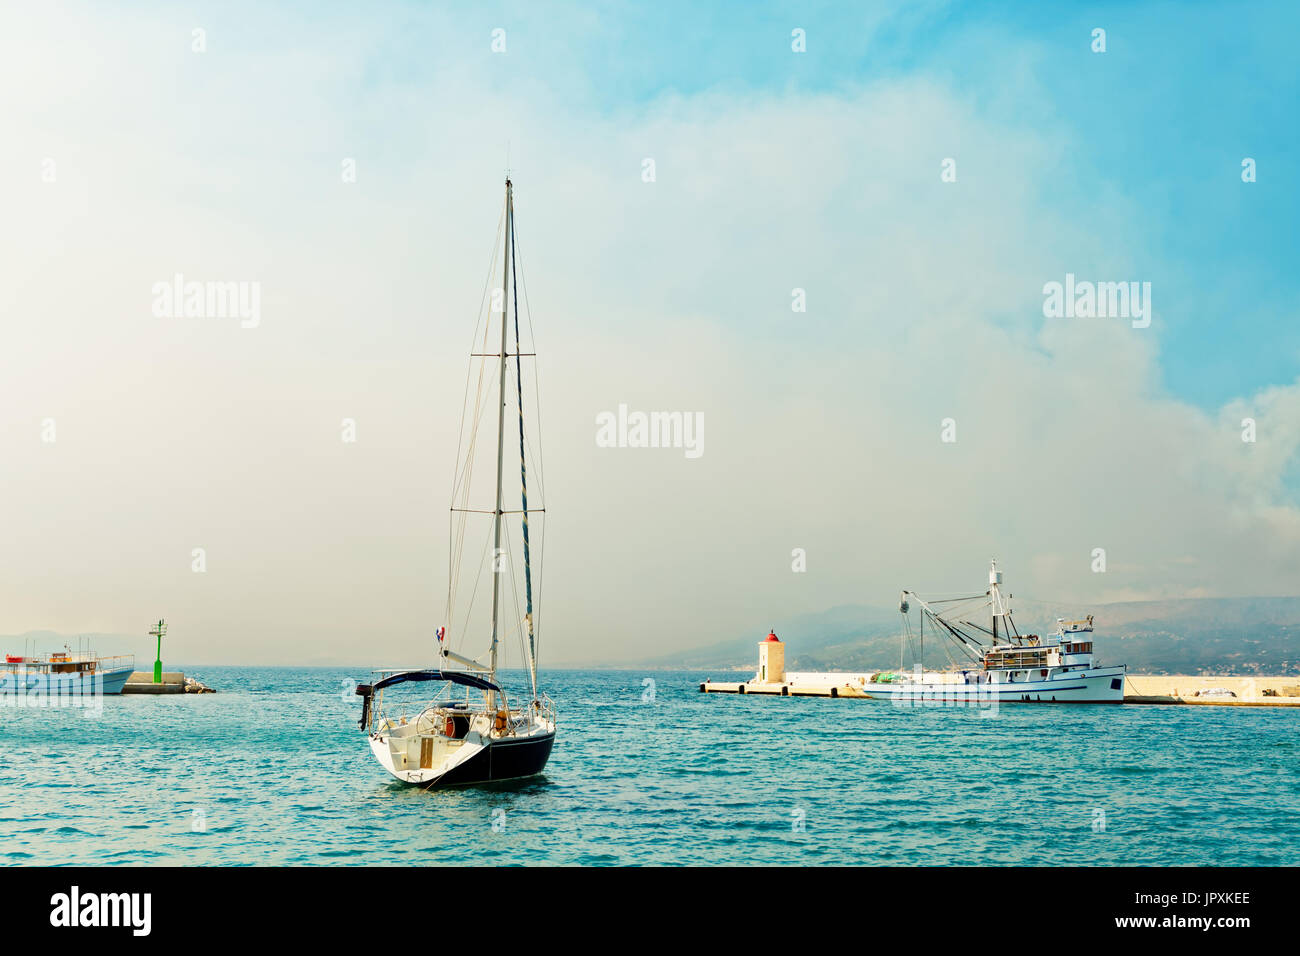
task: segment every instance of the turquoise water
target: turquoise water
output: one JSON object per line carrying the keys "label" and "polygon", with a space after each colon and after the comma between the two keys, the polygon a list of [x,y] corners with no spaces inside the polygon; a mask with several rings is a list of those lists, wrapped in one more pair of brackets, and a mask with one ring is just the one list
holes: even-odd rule
{"label": "turquoise water", "polygon": [[[222,692],[211,696],[111,698],[98,718],[73,710],[0,709],[0,859],[9,864],[101,863],[142,864],[648,864],[683,863],[1290,865],[1300,864],[1300,712],[1258,708],[1003,705],[996,714],[953,708],[905,708],[878,701],[747,697],[698,693],[704,674],[652,672],[550,672],[545,677],[560,714],[557,743],[544,779],[521,785],[425,793],[393,783],[372,759],[356,723],[359,707],[348,680],[368,676],[360,669],[205,668],[192,672]],[[646,676],[655,680],[653,701],[644,701]]]}

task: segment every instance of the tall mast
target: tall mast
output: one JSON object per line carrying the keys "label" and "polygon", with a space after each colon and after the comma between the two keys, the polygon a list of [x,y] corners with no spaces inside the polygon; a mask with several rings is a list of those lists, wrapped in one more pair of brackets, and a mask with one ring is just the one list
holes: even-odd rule
{"label": "tall mast", "polygon": [[[1002,573],[997,570],[995,558],[991,563],[991,568],[989,574],[989,590],[992,625],[993,644],[996,645],[998,641],[998,632],[999,618],[1006,618],[1009,613],[1009,609],[1001,593],[1000,587],[1002,580]],[[1010,637],[1011,629],[1004,620],[1003,625],[1004,636]]]}
{"label": "tall mast", "polygon": [[[512,279],[514,285],[514,320],[517,396],[519,416],[519,438],[522,522],[521,526],[525,580],[527,646],[532,695],[535,700],[537,696],[537,678],[536,647],[533,618],[533,602],[531,582],[531,571],[525,433],[522,387],[521,359],[522,349],[519,325],[517,264],[515,260],[515,236],[512,230],[510,240]],[[511,221],[513,218],[513,204],[511,196],[508,200]]]}
{"label": "tall mast", "polygon": [[[512,225],[512,186],[508,177],[506,183],[506,223],[503,254],[501,333],[499,361],[498,450],[496,480],[496,502],[494,518],[494,544],[492,570],[493,580],[492,622],[490,661],[491,680],[496,681],[498,646],[501,551],[501,540],[503,505],[503,484],[505,387],[507,371],[507,321],[509,313],[509,259]],[[488,691],[488,706],[490,710],[495,709],[495,691]]]}

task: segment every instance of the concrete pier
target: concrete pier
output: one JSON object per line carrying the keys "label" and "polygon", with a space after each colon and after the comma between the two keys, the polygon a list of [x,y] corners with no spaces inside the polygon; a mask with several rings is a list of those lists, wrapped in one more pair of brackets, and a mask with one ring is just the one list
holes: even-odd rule
{"label": "concrete pier", "polygon": [[[1300,676],[1265,677],[1166,675],[1128,675],[1125,680],[1124,704],[1274,707],[1300,707]],[[741,682],[707,680],[699,685],[701,692],[871,699],[869,674],[838,673],[806,674],[782,673],[779,681],[761,681],[757,679]],[[1204,692],[1226,690],[1230,695]]]}
{"label": "concrete pier", "polygon": [[[1256,677],[1187,675],[1128,675],[1125,685],[1125,703],[1236,706],[1270,706],[1277,707],[1300,706],[1300,676],[1260,676]],[[1228,690],[1232,696],[1219,694],[1206,696],[1204,692],[1218,689]]]}
{"label": "concrete pier", "polygon": [[181,694],[186,692],[185,675],[181,672],[163,672],[162,677],[162,682],[158,684],[153,683],[153,672],[133,672],[122,690],[122,694]]}
{"label": "concrete pier", "polygon": [[848,674],[816,675],[830,680],[800,680],[801,675],[789,675],[794,680],[733,682],[715,682],[710,679],[700,684],[701,692],[751,694],[775,696],[799,696],[859,698],[865,699],[871,696],[862,689],[859,675]]}

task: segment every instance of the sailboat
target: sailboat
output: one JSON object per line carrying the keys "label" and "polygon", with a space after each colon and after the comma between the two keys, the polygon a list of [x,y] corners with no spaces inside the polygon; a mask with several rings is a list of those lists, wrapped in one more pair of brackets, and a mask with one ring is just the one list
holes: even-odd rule
{"label": "sailboat", "polygon": [[[454,480],[447,613],[453,634],[443,626],[436,631],[438,660],[432,667],[374,671],[371,682],[355,688],[362,699],[361,727],[377,762],[400,782],[429,789],[480,784],[533,777],[544,771],[556,737],[556,716],[553,702],[538,687],[537,653],[539,638],[534,597],[534,566],[540,564],[541,547],[535,556],[530,539],[530,516],[540,523],[546,508],[536,497],[530,510],[528,490],[530,460],[535,464],[537,491],[543,491],[540,467],[540,426],[535,437],[525,433],[524,358],[535,359],[535,350],[523,351],[519,318],[519,286],[512,182],[507,177],[502,223],[501,285],[485,295],[476,331]],[[491,508],[475,507],[472,478],[476,459],[486,458],[492,449],[477,442],[481,424],[495,416],[495,500]],[[506,507],[506,407],[513,402],[518,410],[519,508]],[[511,697],[501,682],[502,642],[517,637],[529,683],[527,696]],[[487,636],[487,662],[451,648]],[[478,566],[465,562],[475,535],[486,530]],[[400,699],[401,690],[421,689],[436,684],[433,698]],[[490,600],[483,598],[483,582],[490,581]],[[472,401],[470,383],[478,370]],[[521,547],[513,545],[516,526]],[[487,414],[495,400],[497,416]],[[519,602],[519,583],[523,584],[523,604]],[[513,352],[510,336],[513,304]]]}

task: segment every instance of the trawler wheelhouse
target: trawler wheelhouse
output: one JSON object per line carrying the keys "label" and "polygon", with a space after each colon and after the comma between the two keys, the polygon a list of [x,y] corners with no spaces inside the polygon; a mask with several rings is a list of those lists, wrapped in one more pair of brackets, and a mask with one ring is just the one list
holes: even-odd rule
{"label": "trawler wheelhouse", "polygon": [[1068,665],[1090,666],[1093,661],[1093,645],[1091,641],[1076,641],[1061,644],[1060,648],[1061,664]]}

